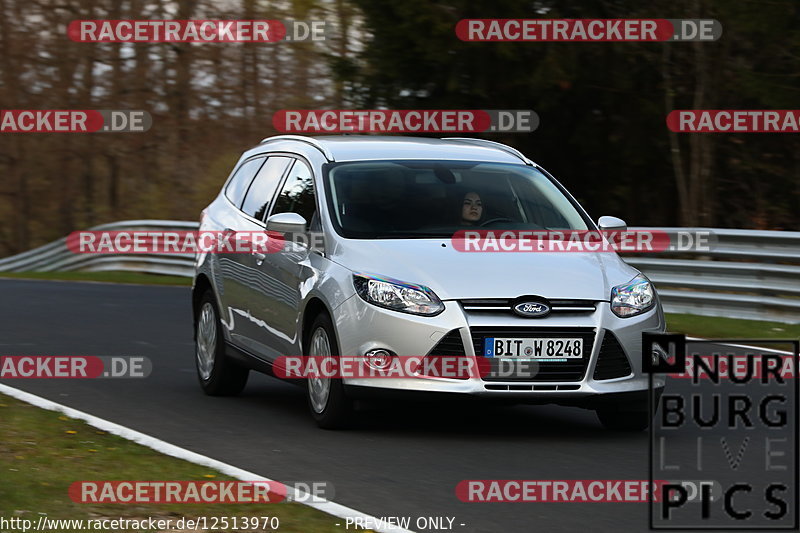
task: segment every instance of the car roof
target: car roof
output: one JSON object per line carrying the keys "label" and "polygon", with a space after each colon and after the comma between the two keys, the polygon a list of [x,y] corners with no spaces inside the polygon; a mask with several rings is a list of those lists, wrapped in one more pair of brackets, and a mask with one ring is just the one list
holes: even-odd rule
{"label": "car roof", "polygon": [[330,162],[397,159],[411,159],[462,160],[496,162],[534,165],[523,154],[508,146],[483,139],[471,138],[443,138],[361,135],[323,136],[310,137],[291,135],[281,135],[264,139],[260,145],[280,141],[298,142],[313,146],[323,153]]}

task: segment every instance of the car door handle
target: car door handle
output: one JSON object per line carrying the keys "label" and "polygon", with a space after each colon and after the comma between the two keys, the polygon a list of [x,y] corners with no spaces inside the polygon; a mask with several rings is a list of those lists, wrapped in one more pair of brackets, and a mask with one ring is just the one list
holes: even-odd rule
{"label": "car door handle", "polygon": [[253,251],[252,254],[255,258],[255,263],[259,266],[262,264],[266,257],[266,254],[255,251]]}

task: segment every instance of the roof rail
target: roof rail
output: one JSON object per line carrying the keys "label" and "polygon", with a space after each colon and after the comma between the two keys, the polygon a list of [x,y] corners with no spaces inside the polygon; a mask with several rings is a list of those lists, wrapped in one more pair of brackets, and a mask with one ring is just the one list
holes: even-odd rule
{"label": "roof rail", "polygon": [[312,146],[318,150],[325,156],[327,160],[333,162],[335,159],[332,153],[324,145],[314,138],[297,135],[279,135],[265,138],[259,143],[262,144],[272,141],[283,140],[295,140],[293,141],[303,142]]}
{"label": "roof rail", "polygon": [[521,159],[526,165],[533,166],[537,166],[536,164],[525,156],[518,150],[507,145],[493,141],[477,138],[447,137],[441,139],[444,140],[449,140],[467,142],[492,148],[496,148]]}

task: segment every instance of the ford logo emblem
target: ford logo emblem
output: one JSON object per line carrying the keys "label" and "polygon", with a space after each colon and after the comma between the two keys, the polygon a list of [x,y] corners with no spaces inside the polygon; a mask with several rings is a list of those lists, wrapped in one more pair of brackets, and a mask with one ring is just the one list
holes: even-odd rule
{"label": "ford logo emblem", "polygon": [[522,302],[514,305],[513,309],[516,314],[525,317],[543,317],[550,313],[550,306],[545,303],[528,301],[529,302]]}

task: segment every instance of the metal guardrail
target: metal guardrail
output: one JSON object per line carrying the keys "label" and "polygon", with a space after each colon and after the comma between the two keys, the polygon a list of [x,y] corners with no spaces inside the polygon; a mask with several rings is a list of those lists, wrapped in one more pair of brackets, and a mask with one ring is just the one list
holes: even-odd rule
{"label": "metal guardrail", "polygon": [[[68,250],[65,237],[46,245],[12,256],[0,260],[0,272],[25,272],[82,271],[87,272],[110,271],[128,271],[167,275],[191,277],[193,273],[194,254],[91,254],[76,254]],[[188,221],[154,220],[132,220],[111,223],[92,227],[89,231],[189,231],[198,229],[198,222]]]}
{"label": "metal guardrail", "polygon": [[[709,251],[698,252],[684,251],[677,255],[696,259],[676,258],[670,253],[647,256],[623,256],[624,260],[642,271],[654,282],[667,312],[766,320],[800,324],[800,232],[699,228],[630,228],[637,230],[659,230],[673,236],[680,232],[711,231],[716,237],[715,246]],[[65,237],[44,246],[0,260],[0,271],[13,272],[40,271],[130,271],[181,276],[192,276],[194,254],[134,254],[104,255],[74,254],[67,249]],[[148,220],[132,220],[105,224],[90,229],[94,231],[173,230],[196,230],[199,223],[190,221]]]}
{"label": "metal guardrail", "polygon": [[[656,286],[665,309],[668,312],[774,321],[789,323],[800,323],[800,232],[702,228],[630,228],[636,230],[661,230],[673,238],[680,232],[710,232],[716,237],[710,251],[683,251],[677,254],[666,253],[655,256],[622,257],[625,261],[645,273]],[[673,256],[695,257],[695,259],[678,259]]]}

